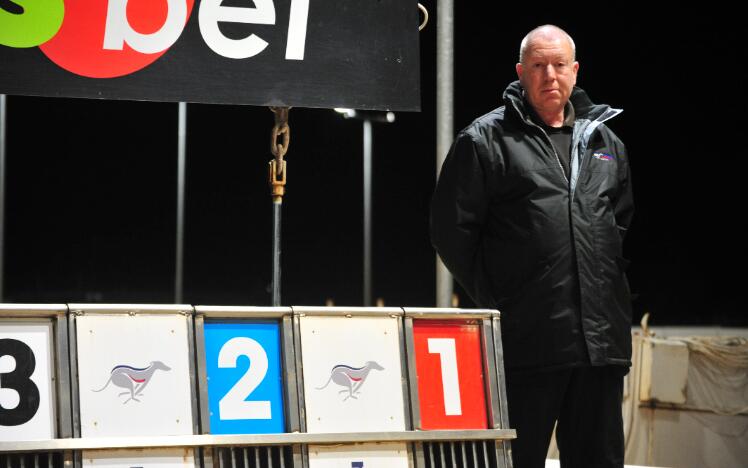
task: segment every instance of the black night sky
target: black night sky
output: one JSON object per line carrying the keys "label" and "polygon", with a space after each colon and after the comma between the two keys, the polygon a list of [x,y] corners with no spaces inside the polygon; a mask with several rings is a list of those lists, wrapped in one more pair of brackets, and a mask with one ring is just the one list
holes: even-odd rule
{"label": "black night sky", "polygon": [[[594,100],[625,109],[610,125],[626,144],[631,160],[637,212],[624,249],[632,262],[628,276],[635,296],[635,323],[646,310],[652,313],[651,324],[748,325],[742,294],[746,276],[744,217],[746,143],[736,117],[746,111],[745,45],[734,13],[705,4],[698,9],[656,13],[610,2],[591,10],[569,3],[563,10],[500,5],[501,11],[484,11],[492,2],[455,2],[455,132],[498,105],[505,86],[516,78],[514,70],[520,40],[527,31],[540,24],[553,23],[567,30],[576,40],[580,71],[578,83]],[[177,104],[8,96],[4,302],[172,303],[174,299],[177,127]],[[271,206],[266,172],[273,115],[267,108],[190,104],[188,113],[187,190],[184,303],[219,305],[270,305],[271,268]],[[293,108],[289,116],[292,132],[283,223],[283,304],[320,305],[331,297],[337,305],[362,305],[362,122],[344,120],[332,110]],[[422,112],[397,114],[396,123],[374,125],[374,296],[393,306],[434,306],[434,254],[428,238],[428,208],[435,177],[435,84],[436,0],[423,0],[432,20],[420,36]],[[472,306],[464,296],[460,306]]]}

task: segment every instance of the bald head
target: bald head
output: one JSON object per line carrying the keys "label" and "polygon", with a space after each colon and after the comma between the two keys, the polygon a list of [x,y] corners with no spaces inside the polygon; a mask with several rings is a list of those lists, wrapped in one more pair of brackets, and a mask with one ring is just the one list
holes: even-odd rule
{"label": "bald head", "polygon": [[550,41],[567,41],[571,48],[572,54],[572,60],[575,60],[575,44],[571,36],[559,27],[552,25],[544,25],[536,28],[529,32],[524,38],[521,43],[519,57],[520,64],[524,62],[528,48],[537,40]]}
{"label": "bald head", "polygon": [[545,25],[531,31],[523,40],[520,53],[520,62],[515,66],[518,77],[526,96],[527,100],[542,120],[548,125],[554,127],[559,127],[563,124],[565,105],[569,100],[576,82],[579,65],[574,58],[575,54],[573,41],[566,32],[555,26]]}

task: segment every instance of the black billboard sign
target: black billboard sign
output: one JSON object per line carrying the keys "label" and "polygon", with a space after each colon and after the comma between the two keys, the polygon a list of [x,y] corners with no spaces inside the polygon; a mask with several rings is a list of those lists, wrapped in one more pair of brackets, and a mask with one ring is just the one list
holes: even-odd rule
{"label": "black billboard sign", "polygon": [[0,0],[0,93],[25,95],[260,105],[391,110],[420,110],[417,1],[406,0]]}

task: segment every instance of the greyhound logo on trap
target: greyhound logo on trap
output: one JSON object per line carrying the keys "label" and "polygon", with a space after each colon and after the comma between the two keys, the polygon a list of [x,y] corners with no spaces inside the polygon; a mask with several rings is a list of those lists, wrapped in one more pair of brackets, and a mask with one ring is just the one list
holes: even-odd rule
{"label": "greyhound logo on trap", "polygon": [[371,370],[384,370],[384,368],[375,361],[368,361],[361,367],[353,367],[343,364],[339,364],[334,366],[326,383],[322,386],[315,389],[320,390],[325,388],[332,382],[345,388],[337,393],[348,393],[343,400],[344,401],[350,398],[357,399],[356,394],[360,393],[360,389],[366,380]]}
{"label": "greyhound logo on trap", "polygon": [[91,390],[94,392],[100,392],[107,388],[111,382],[115,386],[128,390],[119,394],[120,397],[129,394],[129,397],[122,403],[125,404],[131,400],[141,402],[136,396],[142,396],[142,391],[150,382],[156,370],[168,371],[172,369],[160,361],[152,361],[146,368],[138,368],[126,365],[118,365],[113,368],[110,373],[110,377],[103,387],[97,390]]}

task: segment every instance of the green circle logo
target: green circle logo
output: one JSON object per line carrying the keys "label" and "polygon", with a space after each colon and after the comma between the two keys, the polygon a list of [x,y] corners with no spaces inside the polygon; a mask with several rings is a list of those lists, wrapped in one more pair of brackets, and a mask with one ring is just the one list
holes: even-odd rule
{"label": "green circle logo", "polygon": [[0,6],[0,45],[16,48],[25,48],[34,47],[44,43],[56,35],[61,26],[64,15],[64,0],[14,0],[3,2]]}

